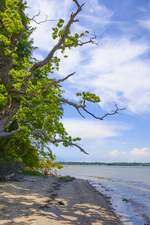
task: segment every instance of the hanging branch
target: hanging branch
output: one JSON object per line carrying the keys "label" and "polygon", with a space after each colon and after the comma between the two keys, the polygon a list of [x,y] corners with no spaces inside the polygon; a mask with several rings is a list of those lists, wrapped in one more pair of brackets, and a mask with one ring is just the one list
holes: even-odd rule
{"label": "hanging branch", "polygon": [[74,72],[61,79],[57,80],[54,81],[57,83],[64,82],[65,81],[71,77],[76,73]]}
{"label": "hanging branch", "polygon": [[[69,146],[73,146],[79,149],[82,153],[87,154],[88,154],[81,146],[73,142],[69,142]],[[53,144],[61,143],[65,142],[61,139],[54,139],[56,140],[51,140],[52,145]]]}
{"label": "hanging branch", "polygon": [[106,117],[114,115],[118,113],[123,110],[125,110],[125,108],[119,108],[117,104],[113,105],[115,106],[115,109],[110,112],[106,113],[105,114],[101,116],[97,116],[93,113],[88,110],[86,105],[86,101],[85,100],[80,103],[76,103],[64,98],[62,98],[61,101],[63,104],[67,104],[75,108],[80,115],[84,118],[86,117],[82,114],[81,110],[85,112],[94,118],[99,120],[103,120]]}
{"label": "hanging branch", "polygon": [[[55,145],[56,144],[62,143],[63,145],[64,141],[63,139],[59,139],[53,138],[55,139],[49,139],[47,132],[46,132],[42,129],[36,129],[32,131],[32,135],[37,138],[42,138],[42,139],[46,138],[50,140],[49,141],[50,143]],[[66,145],[69,146],[73,146],[77,148],[82,152],[85,154],[88,154],[81,146],[74,142],[69,140],[68,144]]]}

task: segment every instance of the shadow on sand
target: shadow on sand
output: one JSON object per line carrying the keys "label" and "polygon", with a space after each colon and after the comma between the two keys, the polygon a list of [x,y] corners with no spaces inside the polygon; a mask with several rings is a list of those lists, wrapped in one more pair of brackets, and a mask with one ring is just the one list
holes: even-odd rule
{"label": "shadow on sand", "polygon": [[89,185],[87,181],[76,180],[69,182],[60,182],[57,178],[53,177],[47,177],[49,178],[41,177],[25,177],[25,180],[20,182],[14,182],[0,183],[0,224],[9,225],[23,225],[27,224],[46,225],[64,225],[62,224],[71,225],[119,225],[121,224],[112,211],[109,207],[103,196],[99,194]]}

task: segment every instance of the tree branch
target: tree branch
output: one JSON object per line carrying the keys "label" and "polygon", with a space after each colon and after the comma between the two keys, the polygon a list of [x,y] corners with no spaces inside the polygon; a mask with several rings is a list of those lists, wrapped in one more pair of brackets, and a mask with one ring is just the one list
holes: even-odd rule
{"label": "tree branch", "polygon": [[39,21],[39,22],[34,19],[40,15],[40,10],[38,13],[31,18],[29,18],[31,22],[32,21],[37,24],[39,25],[43,23],[53,21],[58,21],[56,20],[47,19],[47,15],[45,19],[46,20]]}
{"label": "tree branch", "polygon": [[77,44],[80,46],[82,46],[88,44],[96,44],[95,39],[96,41],[96,35],[94,34],[89,40],[82,42],[81,41]]}
{"label": "tree branch", "polygon": [[52,58],[57,50],[60,49],[61,46],[64,42],[67,36],[71,26],[75,21],[74,21],[76,16],[77,16],[82,9],[82,8],[84,4],[80,5],[79,4],[76,0],[73,2],[75,2],[77,6],[77,10],[73,13],[71,13],[69,20],[64,29],[64,32],[62,36],[57,43],[51,50],[45,59],[36,63],[31,67],[30,72],[32,72],[38,68],[40,68],[48,63]]}
{"label": "tree branch", "polygon": [[[88,153],[79,145],[73,142],[71,142],[70,141],[69,146],[73,146],[77,148],[82,152],[83,152],[83,153],[88,155]],[[65,142],[61,139],[56,139],[52,141],[49,141],[53,144],[61,143]]]}
{"label": "tree branch", "polygon": [[115,104],[115,109],[113,111],[106,113],[105,114],[101,116],[97,116],[93,113],[90,112],[86,107],[86,102],[84,101],[80,103],[76,103],[64,98],[61,99],[62,103],[67,104],[75,108],[82,117],[85,118],[83,114],[82,114],[80,110],[82,110],[91,116],[96,119],[102,120],[106,117],[114,115],[118,113],[120,113],[118,112],[126,109],[124,108],[119,108],[117,104]]}
{"label": "tree branch", "polygon": [[75,108],[80,115],[81,117],[85,118],[84,115],[80,112],[81,104],[70,101],[68,99],[62,98],[61,101],[62,103],[67,104]]}
{"label": "tree branch", "polygon": [[76,17],[82,9],[82,8],[84,5],[84,3],[80,5],[77,0],[73,0],[77,6],[77,10],[73,13],[71,13],[70,17],[68,22],[64,28],[64,31],[62,36],[58,41],[54,47],[53,47],[45,58],[45,59],[42,60],[34,64],[33,65],[29,70],[30,74],[29,76],[25,77],[25,79],[24,79],[22,84],[21,91],[23,91],[25,92],[28,86],[28,83],[32,77],[33,73],[36,69],[40,68],[45,65],[48,64],[48,63],[53,57],[57,50],[59,50],[67,37],[69,31],[71,26],[75,21],[76,23],[75,19]]}
{"label": "tree branch", "polygon": [[[45,138],[49,139],[47,133],[42,129],[37,129],[33,131],[32,134],[34,136],[39,137],[37,138],[42,138],[47,137]],[[73,142],[69,142],[68,145],[69,146],[73,146],[77,148],[82,152],[85,154],[88,154],[81,146]],[[48,141],[52,144],[62,143],[63,145],[64,141],[63,139],[59,139],[53,138],[55,139],[51,139]]]}
{"label": "tree branch", "polygon": [[71,146],[77,147],[82,153],[83,151],[83,153],[88,155],[89,153],[85,151],[82,147],[77,144],[73,143],[71,143]]}
{"label": "tree branch", "polygon": [[74,3],[75,1],[75,3],[79,9],[80,5],[77,0],[73,0]]}
{"label": "tree branch", "polygon": [[63,82],[74,75],[76,73],[74,72],[61,79],[54,81],[58,83]]}

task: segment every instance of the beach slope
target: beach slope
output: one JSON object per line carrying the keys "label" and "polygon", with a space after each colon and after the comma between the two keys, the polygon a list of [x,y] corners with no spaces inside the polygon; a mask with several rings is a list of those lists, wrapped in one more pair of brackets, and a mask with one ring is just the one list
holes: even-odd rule
{"label": "beach slope", "polygon": [[0,224],[23,225],[27,224],[34,225],[34,224],[39,225],[97,225],[120,225],[121,223],[117,217],[111,209],[109,201],[104,196],[99,193],[85,180],[76,179],[69,181],[62,179],[54,177],[38,177],[26,176],[23,181],[17,182],[12,182],[0,183]]}

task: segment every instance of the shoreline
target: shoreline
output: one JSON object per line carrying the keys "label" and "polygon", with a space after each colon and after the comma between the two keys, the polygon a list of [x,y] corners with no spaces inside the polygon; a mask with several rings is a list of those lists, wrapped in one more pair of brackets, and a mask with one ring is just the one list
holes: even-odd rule
{"label": "shoreline", "polygon": [[15,225],[23,225],[27,224],[34,225],[46,225],[50,224],[55,225],[64,225],[62,224],[71,225],[116,225],[121,225],[120,219],[115,213],[108,198],[104,195],[96,190],[92,186],[87,180],[77,179],[72,179],[68,180],[64,178],[51,177],[25,176],[23,181],[15,182],[10,182],[0,183],[0,225],[8,224]]}
{"label": "shoreline", "polygon": [[105,178],[100,180],[100,179],[92,181],[91,180],[89,181],[92,186],[99,192],[103,194],[106,198],[108,197],[112,205],[114,211],[119,217],[123,224],[129,225],[133,225],[150,224],[150,217],[149,210],[150,206],[149,201],[150,196],[149,193],[149,186],[146,186],[146,184],[130,181],[125,181],[114,179],[109,179]]}

